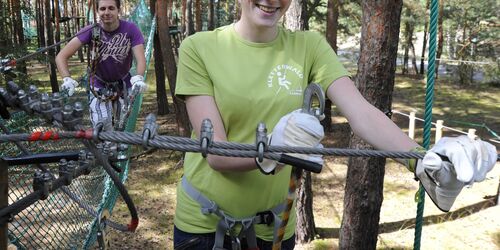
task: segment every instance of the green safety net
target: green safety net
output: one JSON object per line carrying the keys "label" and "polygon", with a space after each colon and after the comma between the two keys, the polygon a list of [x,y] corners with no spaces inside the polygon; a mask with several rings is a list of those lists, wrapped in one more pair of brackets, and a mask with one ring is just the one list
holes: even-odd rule
{"label": "green safety net", "polygon": [[[83,175],[73,180],[66,190],[59,189],[49,195],[46,200],[41,200],[14,216],[9,224],[9,241],[19,249],[87,249],[95,247],[97,230],[97,217],[88,212],[89,208],[97,214],[104,210],[112,212],[119,194],[118,190],[102,167],[96,165],[89,175]],[[33,165],[9,167],[9,204],[17,201],[33,191],[33,176],[38,167]],[[140,1],[128,19],[136,23],[143,33],[146,42],[145,49],[147,65],[149,65],[152,53],[154,31],[156,27],[156,18],[152,17],[144,0]],[[41,119],[22,112],[15,112],[9,120],[0,120],[0,124],[11,133],[31,133],[37,131],[55,130],[55,128]],[[21,142],[31,153],[74,152],[84,149],[83,143],[77,140],[59,140],[61,141]],[[133,109],[126,124],[126,131],[135,131],[136,121],[142,102],[142,95],[135,99]],[[22,155],[22,151],[13,143],[2,143],[0,147],[0,157],[8,156],[12,157]],[[123,183],[126,181],[129,167],[128,161],[118,165],[122,170],[119,175]],[[85,90],[79,90],[70,101],[79,101],[86,104],[87,99]],[[54,176],[58,177],[58,164],[44,164]],[[89,114],[86,114],[83,124],[90,127]],[[121,219],[120,222],[128,223],[127,219]],[[110,230],[109,225],[105,230]],[[88,113],[88,108],[84,110]]]}
{"label": "green safety net", "polygon": [[22,10],[21,11],[22,19],[23,33],[26,39],[32,39],[36,37],[37,35],[36,30],[31,24],[34,20],[31,16],[27,14]]}

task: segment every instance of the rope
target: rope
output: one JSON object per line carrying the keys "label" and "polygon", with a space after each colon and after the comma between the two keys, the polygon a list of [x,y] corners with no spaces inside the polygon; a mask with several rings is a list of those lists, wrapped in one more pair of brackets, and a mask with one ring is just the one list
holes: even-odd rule
{"label": "rope", "polygon": [[[432,123],[432,113],[435,72],[436,44],[438,17],[438,0],[431,0],[430,8],[429,45],[429,50],[428,57],[429,59],[427,73],[427,81],[425,101],[424,122],[423,142],[423,146],[425,149],[429,149],[430,143]],[[416,195],[417,201],[418,201],[417,206],[416,222],[414,236],[414,249],[419,250],[420,248],[423,221],[423,217],[425,201],[425,191],[420,183],[419,189]]]}

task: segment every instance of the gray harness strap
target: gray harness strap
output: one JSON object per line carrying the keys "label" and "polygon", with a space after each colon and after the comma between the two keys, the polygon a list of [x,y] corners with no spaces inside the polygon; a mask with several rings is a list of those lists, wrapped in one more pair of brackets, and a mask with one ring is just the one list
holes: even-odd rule
{"label": "gray harness strap", "polygon": [[[254,216],[244,218],[236,219],[228,215],[218,207],[216,203],[210,200],[190,184],[184,175],[182,181],[182,186],[187,194],[201,205],[201,211],[204,215],[213,214],[217,215],[220,219],[217,225],[215,240],[213,250],[223,250],[224,238],[228,232],[232,239],[232,250],[241,250],[240,241],[243,237],[246,237],[247,243],[249,248],[256,249],[257,247],[256,235],[254,227],[254,224],[265,224],[269,225],[274,221],[274,230],[273,237],[275,241],[277,237],[277,233],[281,223],[281,219],[278,215],[286,209],[286,202],[283,202],[267,211],[266,212],[258,213]],[[238,235],[233,235],[232,229],[238,224],[241,224],[242,228]],[[268,217],[272,215],[272,222]]]}

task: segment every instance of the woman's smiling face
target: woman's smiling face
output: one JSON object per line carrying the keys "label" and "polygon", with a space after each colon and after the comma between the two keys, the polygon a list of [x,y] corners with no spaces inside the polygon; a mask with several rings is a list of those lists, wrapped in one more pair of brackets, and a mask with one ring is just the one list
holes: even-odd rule
{"label": "woman's smiling face", "polygon": [[284,14],[290,5],[291,0],[242,0],[240,1],[242,13],[241,17],[241,21],[248,22],[249,25],[261,28],[274,28],[277,24],[280,19]]}

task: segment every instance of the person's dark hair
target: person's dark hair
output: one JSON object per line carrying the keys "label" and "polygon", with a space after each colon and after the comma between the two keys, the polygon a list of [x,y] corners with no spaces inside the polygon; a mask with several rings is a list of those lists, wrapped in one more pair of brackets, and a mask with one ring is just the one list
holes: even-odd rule
{"label": "person's dark hair", "polygon": [[[119,10],[120,8],[120,0],[115,0],[116,5]],[[96,3],[97,7],[98,9],[99,7],[99,2],[102,0],[97,0],[97,5]]]}

